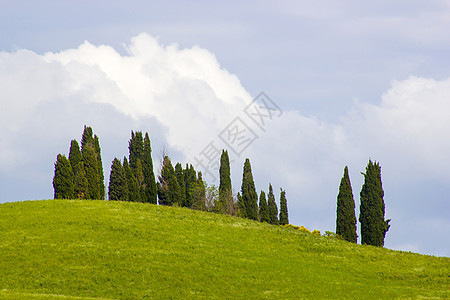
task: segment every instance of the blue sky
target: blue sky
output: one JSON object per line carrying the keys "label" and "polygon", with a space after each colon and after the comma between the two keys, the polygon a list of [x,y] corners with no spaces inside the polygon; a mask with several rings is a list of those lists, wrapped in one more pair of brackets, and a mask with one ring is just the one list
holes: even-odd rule
{"label": "blue sky", "polygon": [[[67,154],[70,140],[81,136],[83,124],[91,125],[100,138],[106,179],[112,158],[125,156],[131,129],[150,132],[155,162],[163,146],[167,148],[174,161],[193,163],[211,141],[220,148],[224,146],[219,136],[237,116],[255,131],[258,138],[238,156],[232,157],[233,187],[239,191],[244,157],[251,159],[258,191],[267,189],[268,183],[286,190],[291,222],[308,228],[334,231],[336,197],[344,166],[348,164],[358,213],[362,173],[369,158],[381,162],[387,218],[392,218],[392,226],[386,237],[386,247],[437,255],[450,255],[449,210],[450,178],[448,174],[450,146],[450,41],[450,1],[378,1],[370,4],[358,1],[258,1],[240,2],[198,1],[194,3],[171,1],[54,1],[0,1],[0,202],[51,198],[53,193],[51,183],[54,161],[58,152]],[[269,120],[261,130],[243,111],[262,90],[283,110],[281,115]]]}

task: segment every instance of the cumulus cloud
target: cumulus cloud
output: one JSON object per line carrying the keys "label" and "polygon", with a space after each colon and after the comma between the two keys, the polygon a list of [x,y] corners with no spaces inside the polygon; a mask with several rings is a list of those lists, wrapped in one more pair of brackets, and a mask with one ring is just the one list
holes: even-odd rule
{"label": "cumulus cloud", "polygon": [[[325,230],[334,230],[335,204],[339,180],[344,166],[349,166],[356,202],[362,182],[361,174],[369,157],[382,163],[387,216],[393,216],[393,225],[388,236],[388,246],[413,244],[419,234],[408,232],[408,227],[395,222],[412,216],[420,218],[424,200],[416,195],[400,196],[420,181],[438,183],[441,188],[426,204],[437,207],[428,211],[422,222],[435,216],[441,225],[450,226],[441,212],[449,209],[448,198],[450,161],[446,159],[450,150],[450,79],[441,80],[413,77],[393,82],[378,104],[370,104],[362,100],[355,102],[351,111],[332,122],[305,115],[298,111],[286,111],[270,120],[262,130],[243,112],[253,99],[235,76],[223,68],[212,53],[197,46],[182,50],[175,44],[164,46],[157,39],[146,34],[139,34],[125,47],[127,54],[123,56],[107,44],[98,46],[85,42],[77,48],[42,55],[26,50],[0,53],[0,127],[0,174],[2,181],[14,186],[14,178],[20,178],[34,187],[42,185],[38,198],[52,197],[53,162],[58,153],[67,153],[70,139],[80,137],[83,124],[91,124],[101,140],[105,173],[108,179],[109,164],[114,157],[127,154],[127,142],[131,130],[142,130],[150,133],[154,147],[154,159],[158,159],[155,153],[165,143],[179,154],[178,158],[195,164],[194,159],[210,142],[215,141],[220,148],[225,146],[218,136],[237,116],[256,133],[257,139],[239,156],[232,153],[232,171],[234,188],[239,189],[243,159],[250,156],[258,190],[265,189],[270,181],[276,190],[281,186],[287,191],[291,222]],[[401,211],[409,203],[415,203],[416,211]],[[12,193],[2,191],[1,201],[9,201]],[[418,242],[414,249],[425,249]],[[276,102],[276,95],[269,95]]]}
{"label": "cumulus cloud", "polygon": [[450,125],[450,79],[440,80],[412,77],[402,81],[393,81],[391,87],[382,97],[381,103],[377,105],[362,103],[356,105],[356,112],[343,122],[349,133],[349,138],[354,146],[360,143],[365,143],[359,147],[363,149],[370,155],[378,156],[380,160],[385,160],[395,169],[396,173],[404,175],[409,180],[419,177],[430,176],[437,180],[450,182],[450,175],[446,171],[450,166],[450,161],[445,159],[450,147],[450,133],[448,129]]}
{"label": "cumulus cloud", "polygon": [[132,39],[130,45],[126,46],[128,56],[122,56],[109,46],[95,46],[86,42],[77,49],[67,50],[56,54],[48,53],[43,57],[46,62],[61,64],[72,77],[72,90],[77,91],[90,91],[90,101],[111,104],[119,111],[136,119],[152,115],[168,128],[167,140],[175,147],[186,147],[199,136],[213,134],[218,127],[223,127],[236,112],[252,99],[241,85],[237,77],[221,67],[213,54],[197,46],[187,49],[179,49],[176,44],[165,46],[158,43],[157,39],[145,34],[140,34]]}

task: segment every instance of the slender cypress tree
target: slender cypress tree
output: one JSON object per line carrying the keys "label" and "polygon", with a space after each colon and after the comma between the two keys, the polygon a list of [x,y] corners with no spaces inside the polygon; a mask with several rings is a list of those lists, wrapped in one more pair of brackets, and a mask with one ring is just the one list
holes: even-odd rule
{"label": "slender cypress tree", "polygon": [[139,195],[139,201],[141,202],[145,202],[145,187],[144,178],[143,167],[140,159],[138,159],[137,162],[135,172],[132,174],[134,174],[138,185]]}
{"label": "slender cypress tree", "polygon": [[69,154],[69,160],[72,167],[74,184],[74,193],[73,198],[84,199],[87,193],[88,183],[86,177],[82,155],[79,146],[78,142],[74,139],[71,143]]}
{"label": "slender cypress tree", "polygon": [[57,160],[55,164],[55,169],[53,181],[54,193],[54,199],[70,199],[73,197],[74,191],[73,176],[73,172],[69,161],[64,155],[58,154],[57,156]]}
{"label": "slender cypress tree", "polygon": [[194,186],[192,190],[192,201],[191,208],[198,210],[206,210],[206,186],[202,178],[202,174],[203,173],[199,172],[197,174],[197,178],[195,182]]}
{"label": "slender cypress tree", "polygon": [[182,206],[191,208],[194,201],[195,195],[195,191],[197,179],[197,175],[195,170],[192,165],[192,164],[188,166],[186,163],[186,167],[183,171],[185,180],[185,189],[186,191],[185,204],[182,204]]}
{"label": "slender cypress tree", "polygon": [[82,137],[81,146],[81,151],[83,159],[85,173],[88,184],[86,199],[99,199],[101,194],[100,189],[99,183],[100,181],[99,177],[98,164],[97,157],[98,155],[96,151],[95,142],[93,136],[92,128],[85,125]]}
{"label": "slender cypress tree", "polygon": [[133,132],[132,130],[131,134],[131,138],[129,142],[129,164],[131,168],[134,172],[136,175],[136,172],[138,161],[143,159],[144,145],[142,132],[141,131]]}
{"label": "slender cypress tree", "polygon": [[96,155],[97,163],[98,183],[99,199],[104,201],[105,197],[105,190],[104,175],[102,161],[101,154],[101,150],[98,136],[94,134],[94,146]]}
{"label": "slender cypress tree", "polygon": [[109,200],[113,200],[126,201],[128,200],[128,188],[126,175],[123,167],[119,159],[115,158],[112,163],[111,168],[109,184],[108,191],[109,196]]}
{"label": "slender cypress tree", "polygon": [[175,173],[179,187],[180,187],[180,193],[179,197],[178,202],[180,206],[185,206],[186,204],[186,190],[185,177],[183,171],[182,165],[179,163],[177,163],[175,167]]}
{"label": "slender cypress tree", "polygon": [[230,165],[228,153],[226,150],[222,150],[219,172],[220,181],[219,186],[219,203],[218,207],[219,211],[225,211],[230,197],[232,193],[231,177],[230,172]]}
{"label": "slender cypress tree", "polygon": [[336,227],[336,234],[340,235],[346,240],[353,243],[357,243],[356,223],[355,210],[355,206],[350,179],[348,173],[348,168],[349,167],[345,166],[343,176],[340,183],[339,192],[337,199]]}
{"label": "slender cypress tree", "polygon": [[266,200],[266,196],[264,191],[261,191],[259,201],[259,218],[261,222],[265,222],[269,223],[270,221],[269,210],[268,205]]}
{"label": "slender cypress tree", "polygon": [[158,194],[159,204],[163,205],[167,205],[171,206],[175,204],[179,204],[180,192],[180,187],[178,183],[176,175],[170,159],[167,155],[164,158],[160,177],[159,175]]}
{"label": "slender cypress tree", "polygon": [[284,225],[289,224],[288,216],[287,201],[284,190],[280,189],[281,190],[280,195],[280,210],[279,219],[280,225]]}
{"label": "slender cypress tree", "polygon": [[270,183],[269,184],[268,203],[269,214],[270,220],[270,224],[274,224],[277,225],[279,224],[278,215],[278,211],[273,192],[273,189]]}
{"label": "slender cypress tree", "polygon": [[245,212],[245,217],[250,219],[257,220],[258,218],[258,207],[257,203],[258,197],[256,191],[249,159],[247,158],[244,164],[241,191],[242,202],[244,203],[245,207],[244,206]]}
{"label": "slender cypress tree", "polygon": [[81,162],[73,167],[72,169],[74,176],[74,193],[73,197],[79,199],[85,199],[87,194],[88,184],[88,182],[86,176],[83,162]]}
{"label": "slender cypress tree", "polygon": [[359,220],[361,224],[361,234],[362,244],[366,244],[380,247],[384,247],[384,241],[385,235],[390,226],[389,224],[390,220],[384,220],[385,212],[385,207],[383,198],[384,196],[381,179],[381,168],[377,162],[373,163],[370,159],[365,173],[361,173],[364,175],[364,183],[360,195],[360,211]]}
{"label": "slender cypress tree", "polygon": [[84,128],[81,141],[81,151],[83,154],[83,149],[89,144],[93,145],[94,144],[93,131],[91,127],[85,125]]}
{"label": "slender cypress tree", "polygon": [[79,145],[76,139],[72,139],[71,142],[69,153],[69,160],[72,167],[82,162],[82,155],[80,150]]}
{"label": "slender cypress tree", "polygon": [[157,191],[156,187],[155,176],[153,168],[153,163],[151,153],[152,151],[149,136],[147,132],[145,135],[143,149],[143,153],[142,162],[144,178],[145,190],[145,201],[143,202],[148,202],[153,204],[157,204]]}
{"label": "slender cypress tree", "polygon": [[140,192],[137,179],[136,178],[133,172],[133,171],[129,165],[128,161],[126,157],[124,157],[123,167],[126,179],[128,190],[128,194],[127,201],[136,202],[140,202]]}

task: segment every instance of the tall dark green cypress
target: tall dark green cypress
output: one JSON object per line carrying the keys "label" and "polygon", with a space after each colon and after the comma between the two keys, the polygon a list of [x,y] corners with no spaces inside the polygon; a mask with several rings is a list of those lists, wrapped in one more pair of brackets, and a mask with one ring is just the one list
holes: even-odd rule
{"label": "tall dark green cypress", "polygon": [[73,172],[69,160],[64,155],[58,154],[57,159],[55,165],[55,169],[53,181],[54,193],[54,199],[70,199],[73,197],[74,191],[73,176]]}
{"label": "tall dark green cypress", "polygon": [[197,174],[197,178],[193,187],[192,192],[192,199],[191,208],[198,210],[206,210],[206,187],[204,182],[202,178],[202,174],[203,173],[199,172]]}
{"label": "tall dark green cypress", "polygon": [[270,183],[269,184],[268,202],[269,214],[270,220],[270,224],[278,225],[279,224],[278,215],[278,211],[273,192],[273,189]]}
{"label": "tall dark green cypress", "polygon": [[225,212],[228,203],[230,199],[228,198],[232,197],[232,190],[230,170],[230,165],[228,153],[226,150],[222,150],[219,171],[219,176],[220,180],[219,187],[219,200],[218,211]]}
{"label": "tall dark green cypress", "polygon": [[72,167],[80,163],[82,163],[82,157],[78,142],[77,141],[76,139],[72,139],[71,142],[69,153],[69,157],[68,158]]}
{"label": "tall dark green cypress", "polygon": [[261,191],[259,199],[259,219],[261,222],[265,222],[269,223],[270,221],[269,210],[268,205],[266,199],[266,195],[264,191]]}
{"label": "tall dark green cypress", "polygon": [[188,166],[186,163],[186,167],[183,171],[185,179],[185,187],[186,193],[185,202],[182,206],[191,208],[194,201],[195,195],[195,191],[197,179],[197,175],[195,170],[192,164]]}
{"label": "tall dark green cypress", "polygon": [[250,219],[257,220],[258,218],[258,207],[257,203],[258,199],[253,178],[251,167],[249,159],[247,158],[244,163],[242,184],[241,189],[241,193],[242,201],[245,206],[241,208],[246,212],[243,216]]}
{"label": "tall dark green cypress", "polygon": [[138,185],[139,193],[139,202],[145,202],[145,187],[144,178],[143,167],[140,159],[138,159],[137,162],[135,171],[133,173],[136,179]]}
{"label": "tall dark green cypress", "polygon": [[82,137],[81,145],[81,149],[86,177],[88,184],[86,199],[99,199],[101,194],[100,189],[99,183],[100,181],[99,176],[97,156],[98,156],[96,151],[92,128],[85,126]]}
{"label": "tall dark green cypress", "polygon": [[143,136],[141,131],[133,132],[132,130],[131,134],[131,138],[129,142],[129,164],[134,173],[136,174],[137,165],[139,160],[142,160],[143,156],[144,148]]}
{"label": "tall dark green cypress", "polygon": [[104,201],[105,197],[105,190],[104,175],[102,161],[101,154],[101,150],[98,136],[94,134],[94,147],[96,155],[97,163],[97,169],[98,177],[97,175],[98,183],[99,199]]}
{"label": "tall dark green cypress", "polygon": [[158,198],[159,204],[171,206],[175,204],[179,205],[180,191],[180,187],[178,183],[174,168],[169,157],[165,155],[163,162],[161,170],[161,175],[159,176],[158,191]]}
{"label": "tall dark green cypress", "polygon": [[148,202],[153,204],[157,204],[157,192],[156,185],[155,176],[153,168],[153,163],[151,154],[152,152],[150,140],[148,133],[146,133],[144,139],[142,163],[144,176],[145,192],[144,202]]}
{"label": "tall dark green cypress", "polygon": [[359,219],[361,226],[361,243],[380,247],[384,247],[384,238],[390,226],[389,224],[390,220],[384,220],[385,215],[384,192],[382,187],[381,174],[381,168],[377,162],[373,163],[370,159],[365,173],[361,173],[364,175],[364,183],[360,195],[360,212]]}
{"label": "tall dark green cypress", "polygon": [[186,204],[186,190],[185,177],[183,171],[182,165],[179,163],[177,163],[175,167],[175,173],[179,187],[180,187],[180,192],[178,202],[180,206],[185,206]]}
{"label": "tall dark green cypress", "polygon": [[73,198],[84,199],[86,196],[88,185],[84,168],[84,165],[81,152],[79,146],[78,142],[74,139],[71,143],[69,154],[69,160],[72,167],[74,184],[74,193]]}
{"label": "tall dark green cypress", "polygon": [[287,201],[284,190],[280,189],[281,190],[280,195],[280,208],[279,221],[280,225],[284,225],[289,224],[288,213],[287,205]]}
{"label": "tall dark green cypress", "polygon": [[128,161],[126,157],[124,157],[123,166],[124,171],[126,179],[128,190],[128,194],[127,201],[135,202],[139,202],[141,201],[140,196],[140,192],[138,182],[133,172],[133,171],[129,165]]}
{"label": "tall dark green cypress", "polygon": [[150,140],[147,132],[144,141],[142,131],[132,132],[131,133],[131,138],[129,142],[129,165],[138,183],[140,196],[139,197],[141,202],[147,202],[156,203],[156,185],[153,170],[153,164],[151,154]]}
{"label": "tall dark green cypress", "polygon": [[348,172],[348,168],[349,167],[345,166],[343,176],[340,183],[339,192],[337,198],[336,226],[336,234],[340,235],[346,240],[353,243],[357,243],[356,223],[355,210],[355,204],[350,180]]}
{"label": "tall dark green cypress", "polygon": [[119,159],[115,158],[112,163],[111,168],[109,184],[108,190],[109,200],[113,200],[126,201],[128,200],[128,189],[127,180],[124,168],[121,163]]}

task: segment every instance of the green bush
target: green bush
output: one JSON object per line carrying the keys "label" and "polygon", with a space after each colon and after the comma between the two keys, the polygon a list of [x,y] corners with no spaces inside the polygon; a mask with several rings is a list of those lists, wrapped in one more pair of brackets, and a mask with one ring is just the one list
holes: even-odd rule
{"label": "green bush", "polygon": [[303,232],[311,233],[310,230],[309,230],[305,227],[303,225],[301,226],[296,230]]}

